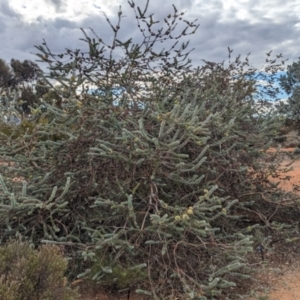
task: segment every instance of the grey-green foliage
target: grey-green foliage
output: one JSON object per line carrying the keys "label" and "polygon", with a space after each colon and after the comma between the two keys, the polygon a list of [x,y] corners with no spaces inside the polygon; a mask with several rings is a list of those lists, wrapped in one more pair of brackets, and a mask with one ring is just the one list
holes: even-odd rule
{"label": "grey-green foliage", "polygon": [[[100,40],[91,38],[85,33],[85,41],[89,46],[90,52],[82,56],[78,50],[58,55],[52,54],[46,43],[39,47],[41,59],[49,63],[50,74],[44,76],[45,80],[58,80],[63,86],[61,93],[64,100],[61,108],[48,104],[46,112],[37,112],[43,118],[32,130],[13,139],[4,133],[0,137],[0,155],[6,164],[0,165],[1,177],[0,231],[1,239],[5,240],[11,236],[20,235],[34,243],[45,242],[66,245],[79,264],[72,270],[74,274],[91,274],[102,283],[112,280],[113,267],[117,265],[128,274],[135,268],[148,275],[148,286],[141,285],[137,292],[148,294],[157,299],[173,295],[193,299],[214,298],[235,285],[237,281],[248,277],[247,254],[253,251],[252,229],[257,226],[244,215],[253,207],[257,210],[265,198],[272,195],[264,192],[268,184],[262,180],[268,168],[263,161],[256,159],[266,147],[278,121],[270,114],[261,115],[253,103],[253,97],[256,82],[243,77],[243,68],[249,66],[238,59],[229,65],[208,63],[202,68],[192,69],[185,53],[186,43],[170,58],[177,44],[167,52],[152,49],[163,36],[171,39],[174,25],[183,16],[174,8],[174,15],[166,16],[167,31],[154,31],[155,19],[129,1],[136,14],[138,24],[144,39],[140,45],[120,41],[116,35],[111,46]],[[88,84],[98,84],[94,94],[83,88],[80,102],[75,92],[84,81]],[[124,49],[124,56],[117,60],[113,53],[113,46]],[[120,86],[126,90],[123,95],[113,95],[113,89]],[[193,30],[198,27],[190,21],[179,37],[185,35],[189,27]],[[67,54],[74,60],[65,64],[59,61]],[[256,203],[251,201],[248,195],[255,194],[261,200]],[[111,26],[115,34],[119,32],[119,24]],[[141,27],[143,19],[149,36]],[[119,106],[111,105],[118,96]],[[93,273],[95,266],[100,266],[99,272]],[[233,73],[238,80],[230,80]],[[149,63],[156,65],[157,70],[152,68]],[[134,105],[142,100],[144,105]],[[110,50],[107,58],[105,48]],[[121,10],[118,15],[121,21]]]}
{"label": "grey-green foliage", "polygon": [[[19,125],[22,119],[28,119],[43,107],[43,100],[39,96],[32,86],[18,86],[14,87],[10,87],[0,88],[0,121],[16,125]],[[47,92],[46,95],[50,95]]]}
{"label": "grey-green foliage", "polygon": [[[3,154],[18,165],[3,167],[1,218],[3,239],[19,233],[35,242],[41,239],[63,244],[79,247],[88,260],[93,259],[93,253],[104,257],[113,251],[115,264],[135,265],[146,264],[153,283],[153,293],[160,295],[163,291],[177,291],[178,284],[182,282],[187,294],[204,292],[207,296],[234,284],[234,278],[243,276],[246,267],[243,257],[252,250],[251,231],[243,228],[236,235],[233,228],[238,217],[234,212],[239,205],[237,200],[225,196],[239,192],[249,192],[252,179],[248,177],[246,170],[251,161],[237,161],[238,151],[242,153],[248,149],[247,140],[238,127],[242,125],[255,131],[248,131],[249,142],[255,142],[260,129],[259,123],[254,127],[255,118],[247,118],[250,106],[246,105],[238,109],[233,98],[228,98],[233,109],[231,113],[225,109],[212,113],[208,113],[206,100],[199,104],[197,94],[186,90],[181,101],[174,99],[174,104],[150,103],[145,109],[125,115],[127,110],[103,104],[95,111],[92,106],[81,109],[80,116],[60,115],[44,128],[37,124],[36,131],[1,148]],[[68,133],[63,141],[51,141],[51,133]],[[26,181],[22,183],[14,183],[11,178],[22,175]],[[158,284],[160,276],[165,280],[163,285]],[[95,107],[98,100],[94,97]],[[74,126],[74,131],[70,130],[70,126]],[[226,242],[226,251],[222,246]],[[105,283],[105,274],[101,274]],[[224,224],[229,227],[224,231]],[[40,140],[46,136],[45,142]]]}
{"label": "grey-green foliage", "polygon": [[19,96],[20,96],[17,90],[11,87],[7,88],[3,91],[1,91],[0,100],[0,119],[3,123],[3,121],[10,122],[15,119],[21,120],[21,115],[17,108],[19,100]]}
{"label": "grey-green foliage", "polygon": [[298,121],[300,120],[300,61],[296,62],[293,62],[293,64],[287,67],[286,75],[280,75],[280,84],[281,86],[289,96],[286,104],[283,104],[279,107],[282,112],[292,119]]}

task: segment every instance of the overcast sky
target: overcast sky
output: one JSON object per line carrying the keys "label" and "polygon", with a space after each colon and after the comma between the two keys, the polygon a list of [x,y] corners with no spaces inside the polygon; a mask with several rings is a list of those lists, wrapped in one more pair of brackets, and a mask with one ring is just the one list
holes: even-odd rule
{"label": "overcast sky", "polygon": [[[233,55],[245,55],[251,51],[250,61],[257,67],[261,67],[265,59],[265,53],[271,50],[277,54],[282,52],[285,58],[289,58],[288,64],[299,59],[300,54],[300,0],[157,0],[150,0],[149,12],[154,12],[154,20],[162,20],[168,13],[172,12],[172,3],[181,11],[187,11],[185,18],[191,21],[197,18],[200,26],[196,34],[189,37],[191,44],[195,49],[191,56],[195,64],[199,64],[202,59],[219,62],[227,58],[227,46],[234,50]],[[22,60],[26,59],[35,60],[36,58],[32,53],[38,52],[33,45],[41,45],[42,41],[46,40],[52,50],[58,54],[63,52],[66,47],[74,49],[83,47],[84,43],[78,39],[83,37],[79,27],[87,28],[92,27],[98,35],[107,39],[111,38],[112,32],[103,17],[101,9],[107,13],[111,21],[115,24],[119,5],[122,5],[123,13],[122,37],[132,37],[137,40],[140,35],[136,23],[127,1],[121,0],[0,0],[0,57],[9,62],[11,58]],[[136,0],[137,4],[142,7],[146,0]]]}

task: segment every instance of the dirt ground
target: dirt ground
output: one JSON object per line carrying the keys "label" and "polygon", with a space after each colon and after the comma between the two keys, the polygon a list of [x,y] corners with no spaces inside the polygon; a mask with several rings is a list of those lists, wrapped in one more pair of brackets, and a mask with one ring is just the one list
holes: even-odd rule
{"label": "dirt ground", "polygon": [[248,300],[300,300],[300,265],[293,266],[293,264],[291,265],[282,266],[276,271],[269,271],[262,274],[259,279],[261,286],[258,293],[256,291],[256,295],[251,298],[248,298]]}
{"label": "dirt ground", "polygon": [[270,292],[269,296],[269,300],[299,300],[300,298],[300,270],[298,269],[299,270],[288,271],[283,275],[281,276],[274,282],[273,291]]}
{"label": "dirt ground", "polygon": [[[284,148],[279,152],[282,152],[286,154],[281,162],[281,167],[282,169],[286,168],[290,168],[292,169],[278,178],[281,180],[269,178],[271,181],[275,182],[279,182],[279,186],[286,192],[290,192],[294,190],[295,186],[299,185],[300,187],[300,155],[298,155],[298,157],[291,159],[291,155],[294,151],[295,148]],[[272,148],[268,149],[268,153],[271,153],[276,151],[276,149]],[[282,180],[289,175],[290,179],[288,180]]]}

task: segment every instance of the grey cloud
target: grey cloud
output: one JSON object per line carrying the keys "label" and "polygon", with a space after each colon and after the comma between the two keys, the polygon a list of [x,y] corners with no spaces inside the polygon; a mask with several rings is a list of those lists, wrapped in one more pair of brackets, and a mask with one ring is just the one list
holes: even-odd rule
{"label": "grey cloud", "polygon": [[0,4],[0,15],[5,18],[19,18],[20,16],[16,11],[11,8],[8,1],[2,0],[2,2]]}
{"label": "grey cloud", "polygon": [[57,13],[58,12],[63,12],[64,10],[65,5],[65,1],[63,0],[45,0],[54,6]]}
{"label": "grey cloud", "polygon": [[53,21],[50,24],[54,27],[58,29],[65,28],[73,29],[77,27],[78,27],[79,24],[71,20],[61,18],[60,16],[59,18],[57,18]]}
{"label": "grey cloud", "polygon": [[[251,51],[252,63],[259,66],[265,59],[264,54],[272,49],[277,53],[281,52],[292,61],[298,60],[300,39],[299,30],[295,25],[299,22],[299,18],[294,11],[281,2],[274,0],[274,5],[285,8],[286,18],[282,17],[271,19],[266,17],[266,13],[261,11],[263,7],[257,8],[256,3],[269,4],[267,0],[263,2],[256,0],[249,1],[243,4],[245,9],[251,14],[256,21],[240,20],[236,17],[238,10],[232,8],[224,19],[224,9],[220,0],[207,1],[201,0],[173,1],[179,11],[188,10],[184,18],[191,20],[198,18],[199,28],[195,35],[186,37],[184,41],[191,40],[190,48],[196,48],[191,54],[194,64],[200,64],[202,59],[219,62],[227,58],[227,45],[234,50],[233,54],[245,55]],[[0,13],[4,16],[0,21],[4,25],[0,29],[0,38],[8,47],[0,53],[6,59],[22,57],[28,58],[33,57],[29,52],[37,52],[33,45],[40,45],[44,37],[52,51],[56,53],[62,53],[66,47],[73,49],[81,49],[87,45],[78,39],[83,38],[80,26],[88,30],[91,26],[99,36],[108,42],[113,38],[113,32],[99,10],[95,8],[94,14],[86,16],[79,21],[70,20],[62,17],[46,20],[40,17],[38,23],[24,24],[20,16],[13,11],[5,1],[4,8]],[[140,42],[143,38],[137,27],[136,20],[132,11],[127,2],[121,1],[123,14],[119,38],[124,41],[132,37],[134,42]],[[150,1],[149,13],[154,13],[154,20],[162,20],[167,14],[172,12],[172,4],[168,1]],[[108,15],[112,24],[117,25],[118,4],[109,7],[114,12]],[[61,8],[65,5],[63,1],[51,0],[52,4]],[[158,47],[167,47],[172,43],[166,42]],[[137,3],[142,7],[145,0]],[[291,41],[288,45],[288,49],[286,45],[287,41]],[[180,24],[177,26],[182,28]]]}
{"label": "grey cloud", "polygon": [[2,32],[2,35],[5,31],[7,26],[6,25],[4,20],[0,19],[0,35]]}

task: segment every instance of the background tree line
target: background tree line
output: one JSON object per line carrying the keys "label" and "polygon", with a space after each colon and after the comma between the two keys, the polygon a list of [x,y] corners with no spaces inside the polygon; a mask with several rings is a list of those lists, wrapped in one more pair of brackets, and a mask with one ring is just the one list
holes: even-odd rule
{"label": "background tree line", "polygon": [[[61,99],[54,89],[47,85],[43,77],[43,72],[37,63],[27,60],[22,61],[12,58],[9,64],[2,59],[0,59],[0,86],[1,100],[5,105],[5,102],[14,100],[16,110],[23,116],[27,116],[31,114],[32,108],[38,107],[41,103],[41,99],[46,102],[53,102],[60,103]],[[15,91],[17,95],[17,99],[13,99],[13,91]]]}

